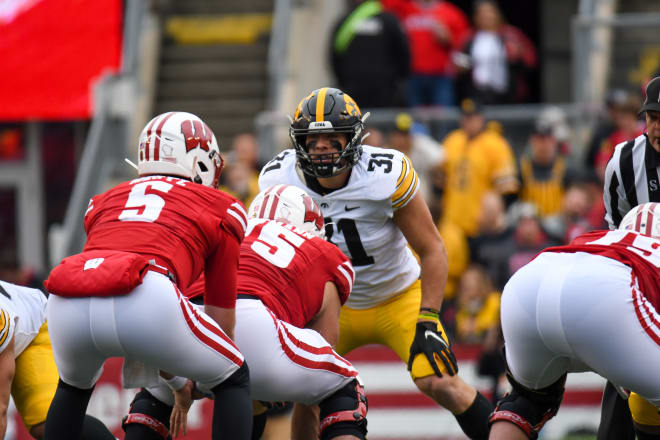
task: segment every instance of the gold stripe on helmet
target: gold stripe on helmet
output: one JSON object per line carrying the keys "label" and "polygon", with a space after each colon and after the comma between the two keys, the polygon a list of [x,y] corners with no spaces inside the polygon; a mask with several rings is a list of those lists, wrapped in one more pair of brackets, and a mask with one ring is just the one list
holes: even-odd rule
{"label": "gold stripe on helmet", "polygon": [[324,116],[325,98],[327,93],[328,87],[323,87],[325,88],[320,89],[317,97],[316,106],[316,121],[319,122],[324,121]]}

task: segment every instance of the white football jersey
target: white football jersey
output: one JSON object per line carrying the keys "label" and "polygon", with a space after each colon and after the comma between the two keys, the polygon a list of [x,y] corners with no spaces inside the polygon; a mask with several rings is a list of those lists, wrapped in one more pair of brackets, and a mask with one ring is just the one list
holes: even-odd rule
{"label": "white football jersey", "polygon": [[347,185],[324,195],[319,194],[307,187],[297,168],[295,150],[291,149],[282,152],[264,166],[259,177],[259,186],[261,190],[276,184],[288,184],[300,187],[309,193],[320,207],[326,221],[326,238],[337,245],[350,258],[356,273],[353,289],[346,304],[350,307],[360,309],[372,307],[386,301],[412,284],[420,276],[420,266],[408,246],[405,238],[393,220],[393,212],[410,202],[419,189],[419,179],[408,158],[400,151],[363,145],[363,152],[357,164],[353,166]]}
{"label": "white football jersey", "polygon": [[46,310],[47,298],[42,292],[36,289],[15,285],[4,281],[0,282],[8,296],[0,291],[0,352],[6,348],[14,336],[14,353],[17,358],[33,340],[37,335],[46,318]]}

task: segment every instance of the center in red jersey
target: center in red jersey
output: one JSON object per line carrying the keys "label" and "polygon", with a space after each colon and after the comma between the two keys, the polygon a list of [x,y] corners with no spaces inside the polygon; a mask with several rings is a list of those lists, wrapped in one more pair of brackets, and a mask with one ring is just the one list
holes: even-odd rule
{"label": "center in red jersey", "polygon": [[88,238],[83,251],[102,250],[116,250],[140,254],[167,268],[175,275],[179,288],[185,290],[203,271],[207,281],[205,303],[215,306],[233,308],[235,300],[236,263],[230,264],[230,253],[236,255],[238,245],[243,239],[247,218],[241,202],[226,193],[182,179],[162,176],[148,176],[123,183],[91,199],[85,217],[85,228]]}
{"label": "center in red jersey", "polygon": [[299,327],[304,327],[316,314],[322,305],[325,283],[330,282],[336,284],[343,305],[351,291],[354,279],[354,271],[349,259],[334,244],[289,225],[272,220],[260,219],[250,219],[245,239],[241,245],[237,293],[257,296],[280,319]]}

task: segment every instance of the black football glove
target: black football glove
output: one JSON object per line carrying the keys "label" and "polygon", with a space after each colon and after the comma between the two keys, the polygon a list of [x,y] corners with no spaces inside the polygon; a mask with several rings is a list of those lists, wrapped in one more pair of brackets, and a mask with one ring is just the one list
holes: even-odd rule
{"label": "black football glove", "polygon": [[438,378],[443,376],[438,366],[438,361],[443,363],[449,375],[452,376],[456,374],[458,370],[457,362],[449,344],[442,338],[442,332],[437,329],[438,321],[424,321],[416,323],[416,331],[414,339],[410,349],[410,355],[408,363],[408,370],[411,371],[414,359],[419,354],[423,353],[428,360]]}

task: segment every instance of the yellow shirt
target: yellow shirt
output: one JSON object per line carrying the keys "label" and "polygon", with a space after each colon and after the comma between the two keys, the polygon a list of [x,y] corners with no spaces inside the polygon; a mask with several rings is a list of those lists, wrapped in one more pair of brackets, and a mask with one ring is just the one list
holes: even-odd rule
{"label": "yellow shirt", "polygon": [[471,236],[477,232],[477,221],[483,196],[487,191],[495,190],[503,194],[517,191],[516,166],[513,152],[506,140],[498,133],[492,130],[485,130],[470,140],[461,128],[450,133],[443,143],[446,153],[446,165],[447,183],[444,199],[444,219],[455,224],[465,231],[466,235]]}
{"label": "yellow shirt", "polygon": [[566,172],[565,164],[563,158],[559,157],[554,162],[550,176],[545,180],[536,179],[534,175],[532,161],[527,157],[522,157],[520,166],[522,184],[521,193],[521,200],[535,204],[541,217],[557,214],[561,211],[561,206],[564,193],[564,179]]}
{"label": "yellow shirt", "polygon": [[500,303],[501,293],[494,291],[489,294],[485,300],[481,308],[476,314],[472,314],[460,307],[456,315],[456,322],[457,338],[463,342],[482,342],[484,336],[487,330],[499,324]]}

